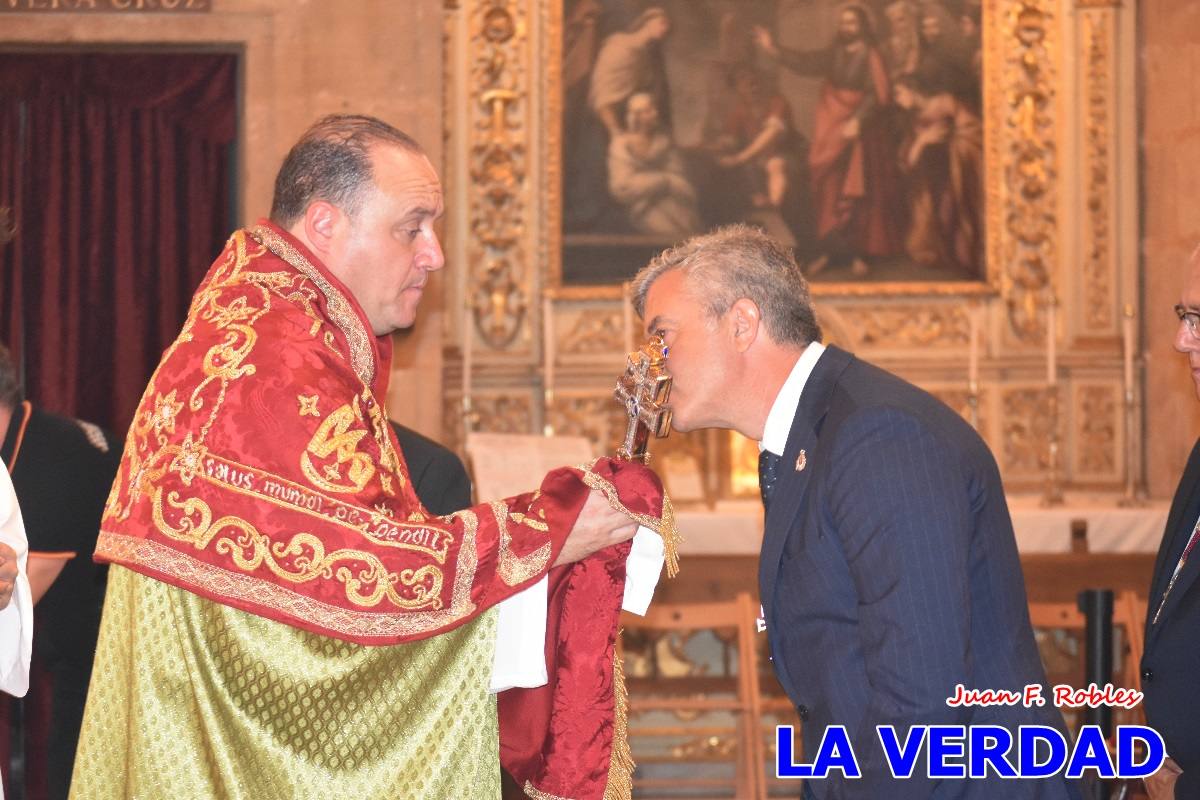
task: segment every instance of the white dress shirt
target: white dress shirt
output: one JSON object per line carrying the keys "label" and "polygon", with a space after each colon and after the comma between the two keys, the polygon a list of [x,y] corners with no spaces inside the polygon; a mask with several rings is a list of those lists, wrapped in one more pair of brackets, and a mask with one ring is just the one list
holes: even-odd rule
{"label": "white dress shirt", "polygon": [[797,411],[803,389],[825,348],[821,342],[812,342],[805,349],[794,365],[792,370],[776,397],[767,418],[764,428],[763,438],[759,443],[759,451],[766,450],[776,455],[782,455]]}

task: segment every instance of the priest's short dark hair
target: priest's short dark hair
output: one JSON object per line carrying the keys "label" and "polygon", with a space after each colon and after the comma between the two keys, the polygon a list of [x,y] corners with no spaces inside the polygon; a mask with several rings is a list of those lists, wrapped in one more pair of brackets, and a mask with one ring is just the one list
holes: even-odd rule
{"label": "priest's short dark hair", "polygon": [[376,145],[391,145],[416,154],[424,154],[423,149],[412,137],[383,121],[367,115],[335,114],[320,119],[305,132],[287,155],[276,178],[270,219],[286,229],[303,216],[309,205],[318,200],[327,201],[352,216],[358,211],[364,189],[374,181],[369,149]]}

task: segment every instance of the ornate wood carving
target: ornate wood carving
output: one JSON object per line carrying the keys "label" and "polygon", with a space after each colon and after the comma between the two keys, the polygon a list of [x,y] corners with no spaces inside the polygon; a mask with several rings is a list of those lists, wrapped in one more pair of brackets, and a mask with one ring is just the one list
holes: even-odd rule
{"label": "ornate wood carving", "polygon": [[969,343],[970,322],[965,306],[951,305],[909,304],[866,309],[857,309],[842,315],[842,322],[849,328],[857,346],[894,348],[962,346]]}
{"label": "ornate wood carving", "polygon": [[1056,123],[1057,20],[1054,0],[991,1],[992,13],[1002,13],[998,36],[992,35],[986,56],[999,67],[990,72],[999,83],[990,89],[1000,91],[1004,101],[988,107],[999,119],[992,119],[991,142],[988,155],[993,165],[1002,165],[1004,177],[999,194],[988,192],[988,225],[1002,234],[993,239],[989,256],[1004,267],[1003,288],[1010,327],[1019,340],[1037,343],[1046,333],[1039,307],[1044,300],[1046,287],[1054,284],[1052,273],[1057,261],[1057,182]]}
{"label": "ornate wood carving", "polygon": [[491,348],[502,349],[511,344],[520,331],[529,306],[524,266],[528,207],[527,144],[529,81],[527,65],[530,54],[524,5],[509,0],[488,0],[471,4],[469,30],[470,71],[469,76],[469,181],[455,189],[469,193],[469,265],[477,265],[468,284],[466,300],[479,337]]}
{"label": "ornate wood carving", "polygon": [[500,433],[528,433],[532,428],[532,409],[530,399],[526,394],[499,394],[477,395],[473,400],[473,405],[480,418],[487,420],[486,431]]}
{"label": "ornate wood carving", "polygon": [[613,454],[625,429],[627,418],[623,407],[614,400],[611,394],[591,396],[567,395],[556,394],[549,418],[557,435],[582,435],[596,443],[602,453]]}
{"label": "ornate wood carving", "polygon": [[625,349],[624,334],[620,312],[617,308],[603,307],[584,310],[576,316],[568,332],[562,338],[557,350],[563,354],[590,354],[599,353],[616,354],[623,353]]}
{"label": "ornate wood carving", "polygon": [[1085,475],[1110,478],[1118,478],[1117,434],[1118,430],[1118,392],[1115,386],[1091,385],[1080,387],[1077,392],[1077,417],[1080,421],[1078,431],[1078,440],[1075,448],[1077,471]]}
{"label": "ornate wood carving", "polygon": [[1086,63],[1084,100],[1085,104],[1085,124],[1087,236],[1084,243],[1083,292],[1085,322],[1093,328],[1106,329],[1113,325],[1112,282],[1110,272],[1111,239],[1109,218],[1111,189],[1109,164],[1110,98],[1109,82],[1112,68],[1109,49],[1109,23],[1107,13],[1083,14],[1084,48]]}
{"label": "ornate wood carving", "polygon": [[1005,390],[1002,396],[1002,468],[1006,473],[1026,477],[1044,472],[1048,466],[1048,450],[1046,444],[1050,436],[1050,416],[1048,412],[1048,395],[1044,387]]}

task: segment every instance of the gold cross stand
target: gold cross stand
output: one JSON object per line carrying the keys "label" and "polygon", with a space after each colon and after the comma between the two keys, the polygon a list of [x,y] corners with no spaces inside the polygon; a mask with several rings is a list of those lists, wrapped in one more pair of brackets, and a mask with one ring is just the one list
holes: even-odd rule
{"label": "gold cross stand", "polygon": [[667,404],[672,380],[665,367],[667,349],[661,336],[656,333],[640,349],[628,354],[626,371],[618,380],[613,395],[625,408],[629,419],[623,442],[617,450],[617,457],[622,460],[639,462],[645,464],[649,462],[648,442],[651,437],[664,438],[670,433],[671,411]]}

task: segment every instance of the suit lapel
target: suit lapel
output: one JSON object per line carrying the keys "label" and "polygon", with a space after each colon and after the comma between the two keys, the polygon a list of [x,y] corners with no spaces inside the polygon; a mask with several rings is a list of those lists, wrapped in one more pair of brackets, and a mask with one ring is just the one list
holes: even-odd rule
{"label": "suit lapel", "polygon": [[765,521],[759,573],[761,600],[768,619],[772,616],[770,609],[774,601],[775,582],[783,549],[798,513],[803,505],[809,480],[817,465],[820,424],[828,410],[833,391],[841,374],[854,359],[852,355],[834,346],[829,346],[817,362],[803,390],[779,467],[779,475],[773,494],[773,500]]}

